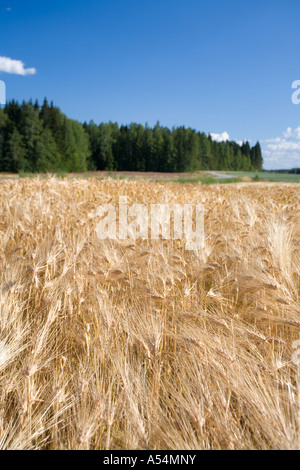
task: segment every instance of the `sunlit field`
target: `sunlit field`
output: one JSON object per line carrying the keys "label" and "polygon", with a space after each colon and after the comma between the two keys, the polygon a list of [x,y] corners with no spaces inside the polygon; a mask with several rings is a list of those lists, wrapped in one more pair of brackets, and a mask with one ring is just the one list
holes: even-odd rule
{"label": "sunlit field", "polygon": [[[300,449],[300,364],[300,355],[294,343],[300,340],[300,230],[299,217],[300,189],[298,184],[246,183],[212,185],[159,181],[96,179],[26,179],[0,180],[0,449],[181,449]],[[120,196],[128,196],[129,204],[186,203],[203,203],[205,210],[205,247],[198,251],[186,251],[183,240],[98,240],[96,209],[101,204],[118,204]]]}

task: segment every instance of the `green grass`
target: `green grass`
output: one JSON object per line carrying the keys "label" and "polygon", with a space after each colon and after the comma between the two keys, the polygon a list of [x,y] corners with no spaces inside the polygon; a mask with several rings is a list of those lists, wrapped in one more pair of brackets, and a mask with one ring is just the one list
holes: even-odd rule
{"label": "green grass", "polygon": [[[224,184],[237,183],[242,181],[242,179],[240,178],[235,177],[229,178],[222,178],[218,179],[213,177],[214,176],[203,176],[199,177],[194,177],[179,178],[164,180],[163,181],[175,182],[184,184],[189,183],[200,183],[205,185],[218,184]],[[163,180],[155,180],[158,181],[158,182]]]}
{"label": "green grass", "polygon": [[267,172],[269,171],[261,172],[234,172],[228,171],[228,174],[232,175],[234,178],[235,176],[240,177],[247,176],[251,178],[255,181],[277,182],[296,183],[300,183],[300,175],[294,174],[285,173]]}
{"label": "green grass", "polygon": [[[171,177],[159,178],[148,177],[146,173],[138,176],[134,175],[135,176],[117,174],[113,172],[108,172],[107,175],[96,179],[104,179],[108,177],[114,180],[141,180],[146,179],[153,180],[157,182],[175,182],[184,184],[189,183],[200,183],[205,185],[218,184],[229,184],[241,182],[243,181],[242,177],[247,177],[251,178],[253,182],[259,181],[262,182],[267,182],[300,183],[300,175],[294,174],[270,172],[265,171],[257,172],[253,171],[249,172],[237,171],[226,171],[222,172],[216,172],[222,177],[222,173],[231,176],[231,178],[217,178],[212,175],[199,172],[200,174],[196,174],[192,175],[187,172],[185,176],[170,178]],[[43,174],[24,172],[19,172],[19,178],[45,178],[49,177],[49,174]],[[68,177],[68,174],[62,171],[57,171],[50,174],[63,178]],[[94,175],[87,172],[85,176],[80,175],[78,178],[85,178],[94,177]]]}
{"label": "green grass", "polygon": [[41,175],[36,174],[38,173],[33,173],[21,171],[18,174],[20,179],[21,178],[36,178]]}

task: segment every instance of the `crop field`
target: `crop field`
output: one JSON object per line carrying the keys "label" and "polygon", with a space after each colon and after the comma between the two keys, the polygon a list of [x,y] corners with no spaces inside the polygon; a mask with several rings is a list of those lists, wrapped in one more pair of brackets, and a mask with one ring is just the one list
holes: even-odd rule
{"label": "crop field", "polygon": [[[0,449],[165,449],[180,450],[203,449],[300,449],[300,226],[299,222],[300,188],[297,184],[273,183],[243,183],[220,185],[142,180],[49,177],[45,178],[1,179],[0,187]],[[97,235],[97,206],[104,204],[118,206],[119,196],[127,196],[130,204],[204,204],[205,240],[203,248],[196,251],[187,251],[183,240],[170,239],[100,240]]]}

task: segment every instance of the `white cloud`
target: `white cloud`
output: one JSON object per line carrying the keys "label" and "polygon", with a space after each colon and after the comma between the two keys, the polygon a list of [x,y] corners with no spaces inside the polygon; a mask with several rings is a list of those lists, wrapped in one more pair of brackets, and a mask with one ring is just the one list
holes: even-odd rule
{"label": "white cloud", "polygon": [[22,61],[18,60],[14,60],[10,58],[6,57],[0,56],[0,72],[25,76],[28,75],[32,75],[36,74],[36,69],[34,68],[25,68],[24,64]]}
{"label": "white cloud", "polygon": [[[210,133],[211,139],[217,142],[222,142],[231,141],[230,136],[226,131],[224,132],[219,134],[217,133]],[[244,139],[243,141],[241,140],[235,140],[236,143],[240,146],[242,146],[245,142],[249,142],[250,144],[251,140],[249,139]]]}
{"label": "white cloud", "polygon": [[287,129],[283,134],[285,138],[290,138],[292,135],[292,128],[288,127]]}
{"label": "white cloud", "polygon": [[267,169],[290,169],[294,167],[300,167],[300,126],[294,129],[288,127],[283,133],[281,137],[265,140],[263,143],[263,147],[264,167]]}
{"label": "white cloud", "polygon": [[211,133],[210,135],[212,139],[213,140],[217,142],[223,142],[231,140],[229,135],[226,131],[220,134],[215,133]]}

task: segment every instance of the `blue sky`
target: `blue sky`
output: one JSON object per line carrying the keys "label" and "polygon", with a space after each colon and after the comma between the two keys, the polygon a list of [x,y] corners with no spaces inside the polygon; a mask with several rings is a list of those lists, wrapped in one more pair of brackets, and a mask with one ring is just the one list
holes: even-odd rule
{"label": "blue sky", "polygon": [[98,123],[111,120],[121,123],[137,122],[152,125],[157,121],[169,127],[183,125],[214,134],[216,139],[227,138],[240,141],[248,139],[253,145],[259,139],[264,151],[265,168],[288,168],[300,166],[300,106],[292,103],[292,82],[300,79],[299,45],[300,41],[300,0],[149,0],[26,1],[0,0],[0,79],[6,82],[7,99],[27,100],[31,98],[42,101],[45,96],[70,117],[82,122],[92,119]]}

